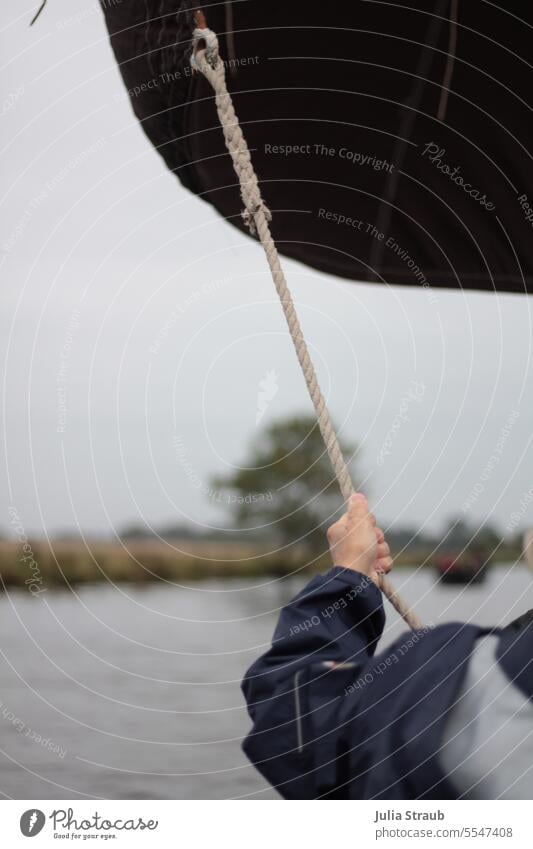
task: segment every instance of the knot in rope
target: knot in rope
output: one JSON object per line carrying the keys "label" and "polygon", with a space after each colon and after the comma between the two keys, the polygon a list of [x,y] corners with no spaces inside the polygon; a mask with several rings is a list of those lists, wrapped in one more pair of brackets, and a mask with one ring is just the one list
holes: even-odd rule
{"label": "knot in rope", "polygon": [[[193,47],[190,61],[193,70],[200,71],[201,69],[197,64],[197,55],[201,52],[210,66],[215,69],[219,61],[219,47],[217,35],[213,31],[208,28],[200,28],[198,27],[194,29],[192,36],[192,45]],[[201,43],[205,44],[204,48],[201,47]]]}
{"label": "knot in rope", "polygon": [[242,219],[252,235],[257,235],[257,230],[255,220],[256,215],[261,211],[268,222],[272,221],[272,216],[271,212],[264,202],[261,199],[261,202],[252,208],[246,208],[241,212]]}
{"label": "knot in rope", "polygon": [[259,212],[269,223],[273,216],[263,200],[247,144],[245,140],[226,85],[224,62],[220,59],[217,35],[207,28],[196,28],[193,32],[193,49],[190,60],[192,69],[202,73],[211,84],[215,92],[215,100],[222,127],[227,148],[232,158],[235,171],[239,180],[241,197],[245,208],[240,215],[252,235],[259,233],[257,225]]}

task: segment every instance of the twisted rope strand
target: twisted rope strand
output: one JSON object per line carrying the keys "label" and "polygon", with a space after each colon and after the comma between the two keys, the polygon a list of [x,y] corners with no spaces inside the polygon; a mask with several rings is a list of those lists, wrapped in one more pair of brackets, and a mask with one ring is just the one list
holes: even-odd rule
{"label": "twisted rope strand", "polygon": [[[241,129],[225,80],[225,68],[218,52],[218,42],[215,34],[207,28],[196,28],[193,34],[194,51],[191,57],[192,67],[202,73],[211,85],[215,93],[215,101],[227,148],[239,181],[242,200],[244,205],[243,218],[252,233],[257,234],[265,252],[274,284],[282,306],[288,327],[315,411],[323,440],[343,497],[346,501],[354,491],[350,473],[342,453],[329,411],[322,393],[279,258],[278,252],[270,231],[271,214],[263,200],[248,148]],[[421,622],[395,590],[386,576],[380,575],[379,582],[380,588],[389,601],[413,631],[422,628]]]}

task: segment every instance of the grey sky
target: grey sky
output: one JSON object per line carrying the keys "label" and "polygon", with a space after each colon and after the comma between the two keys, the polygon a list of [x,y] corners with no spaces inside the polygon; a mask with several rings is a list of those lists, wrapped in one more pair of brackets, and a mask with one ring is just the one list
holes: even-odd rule
{"label": "grey sky", "polygon": [[[261,424],[289,413],[311,411],[260,248],[221,220],[210,207],[181,188],[149,144],[133,116],[110,49],[98,3],[52,0],[32,31],[26,26],[38,1],[3,0],[0,40],[6,63],[1,80],[2,147],[1,288],[0,338],[4,403],[0,530],[9,531],[9,505],[15,506],[28,533],[73,530],[104,533],[142,519],[153,524],[188,520],[216,525],[225,521],[225,513],[205,492],[211,476],[240,462],[255,431],[261,380],[271,371],[269,399]],[[434,529],[469,500],[468,519],[491,515],[504,528],[517,511],[521,528],[531,521],[532,509],[520,501],[533,485],[531,438],[531,302],[521,297],[440,292],[432,303],[425,292],[338,282],[289,261],[284,262],[323,386],[343,436],[362,445],[362,470],[367,475],[373,504],[382,522],[423,523]]]}

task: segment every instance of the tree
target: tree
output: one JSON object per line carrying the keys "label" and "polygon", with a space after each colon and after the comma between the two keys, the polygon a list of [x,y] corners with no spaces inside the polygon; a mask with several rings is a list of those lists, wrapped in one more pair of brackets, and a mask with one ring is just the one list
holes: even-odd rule
{"label": "tree", "polygon": [[479,549],[486,550],[488,554],[494,551],[498,551],[501,546],[502,536],[496,527],[490,524],[488,519],[478,523],[470,523],[460,516],[448,520],[446,530],[440,545],[441,549]]}
{"label": "tree", "polygon": [[[316,420],[310,416],[300,416],[277,421],[263,429],[252,446],[244,466],[225,478],[218,479],[213,482],[222,496],[221,500],[232,508],[234,521],[241,527],[260,529],[283,544],[299,542],[311,546],[323,545],[325,528],[331,523],[342,505],[342,500]],[[347,462],[354,456],[355,449],[344,443],[342,449]]]}

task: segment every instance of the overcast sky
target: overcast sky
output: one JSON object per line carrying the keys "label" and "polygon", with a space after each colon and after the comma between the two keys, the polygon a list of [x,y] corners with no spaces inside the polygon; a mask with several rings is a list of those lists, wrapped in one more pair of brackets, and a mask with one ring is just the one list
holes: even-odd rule
{"label": "overcast sky", "polygon": [[[82,531],[104,533],[141,521],[154,525],[188,521],[216,526],[226,521],[225,511],[207,493],[211,476],[240,464],[257,429],[275,418],[311,409],[260,248],[226,224],[210,207],[183,189],[163,165],[134,118],[109,46],[102,15],[96,1],[51,0],[33,30],[27,25],[39,0],[2,0],[0,40],[5,66],[1,76],[2,170],[0,351],[2,355],[3,407],[0,531],[10,532],[10,507],[16,510],[27,533]],[[360,467],[381,522],[440,527],[448,516],[464,512],[470,520],[491,516],[503,529],[512,521],[522,527],[533,521],[531,424],[532,366],[531,302],[521,297],[440,292],[432,305],[425,292],[337,281],[285,260],[286,270],[324,389],[343,437],[362,446]],[[262,382],[266,377],[268,401],[261,403]]]}

